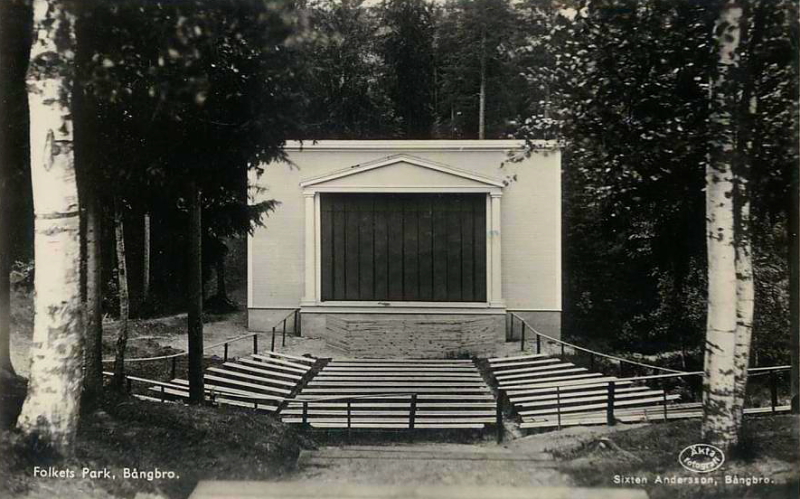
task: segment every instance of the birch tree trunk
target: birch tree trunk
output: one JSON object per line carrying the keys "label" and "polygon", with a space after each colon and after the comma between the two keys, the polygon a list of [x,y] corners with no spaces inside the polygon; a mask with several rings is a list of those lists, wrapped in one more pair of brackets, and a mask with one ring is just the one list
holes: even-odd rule
{"label": "birch tree trunk", "polygon": [[[742,171],[742,175],[737,178],[737,192],[735,197],[737,214],[735,228],[737,234],[736,251],[736,270],[737,282],[736,286],[737,300],[736,305],[735,362],[734,418],[738,434],[743,416],[749,365],[752,335],[752,326],[754,306],[754,289],[752,255],[752,250],[749,179],[745,171]],[[750,168],[743,165],[741,171]]]}
{"label": "birch tree trunk", "polygon": [[77,427],[82,380],[83,351],[82,338],[83,331],[80,286],[80,219],[73,150],[73,132],[71,91],[74,80],[75,32],[75,18],[62,0],[34,0],[34,38],[27,78],[30,103],[31,168],[35,218],[35,311],[33,341],[30,352],[31,362],[28,392],[17,425],[24,434],[50,444],[59,454],[71,453]]}
{"label": "birch tree trunk", "polygon": [[114,387],[121,390],[124,386],[124,359],[128,336],[129,312],[130,308],[125,247],[123,214],[118,201],[114,202],[114,214],[115,243],[117,263],[119,306],[119,329],[116,344],[116,349],[114,365]]}
{"label": "birch tree trunk", "polygon": [[735,108],[732,72],[738,64],[737,49],[739,45],[742,8],[732,1],[723,6],[716,24],[714,36],[719,50],[715,77],[712,83],[712,97],[710,157],[706,167],[706,218],[708,266],[708,301],[706,343],[705,347],[702,434],[705,441],[726,449],[737,443],[737,430],[734,416],[736,321],[737,302],[736,251],[734,241],[734,210],[733,203],[734,187],[732,163],[735,154],[734,137],[732,130],[732,112]]}

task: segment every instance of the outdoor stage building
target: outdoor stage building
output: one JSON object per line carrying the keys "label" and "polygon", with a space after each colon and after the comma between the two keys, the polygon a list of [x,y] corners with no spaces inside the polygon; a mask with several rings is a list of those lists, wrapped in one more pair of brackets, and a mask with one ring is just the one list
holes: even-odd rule
{"label": "outdoor stage building", "polygon": [[250,178],[253,201],[273,199],[280,203],[248,239],[248,328],[255,331],[267,331],[293,309],[300,308],[303,337],[324,338],[330,346],[352,357],[440,357],[466,354],[491,355],[498,345],[519,332],[508,330],[506,312],[515,312],[540,332],[560,338],[561,308],[561,211],[560,152],[553,142],[538,142],[526,158],[522,142],[513,140],[441,140],[437,141],[323,141],[286,144],[289,162],[266,164],[263,176]]}

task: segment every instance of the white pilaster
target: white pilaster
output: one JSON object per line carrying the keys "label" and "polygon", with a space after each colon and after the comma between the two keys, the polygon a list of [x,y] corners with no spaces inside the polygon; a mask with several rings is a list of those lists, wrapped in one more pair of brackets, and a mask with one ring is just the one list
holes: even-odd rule
{"label": "white pilaster", "polygon": [[490,235],[491,257],[491,283],[490,306],[504,306],[504,302],[502,292],[502,264],[501,231],[501,193],[491,193],[491,224]]}
{"label": "white pilaster", "polygon": [[305,201],[304,206],[305,232],[304,249],[305,247],[304,267],[305,287],[304,292],[304,296],[301,302],[301,306],[310,306],[316,304],[317,299],[316,286],[316,230],[315,221],[316,217],[315,200],[315,193],[311,192],[305,192],[304,197]]}

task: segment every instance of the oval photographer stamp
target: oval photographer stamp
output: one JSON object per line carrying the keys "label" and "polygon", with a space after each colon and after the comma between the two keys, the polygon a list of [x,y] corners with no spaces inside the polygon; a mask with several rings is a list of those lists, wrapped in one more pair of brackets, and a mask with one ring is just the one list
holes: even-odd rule
{"label": "oval photographer stamp", "polygon": [[690,472],[699,473],[709,473],[719,469],[725,461],[725,456],[722,450],[710,444],[694,444],[685,448],[680,452],[678,460],[682,467]]}

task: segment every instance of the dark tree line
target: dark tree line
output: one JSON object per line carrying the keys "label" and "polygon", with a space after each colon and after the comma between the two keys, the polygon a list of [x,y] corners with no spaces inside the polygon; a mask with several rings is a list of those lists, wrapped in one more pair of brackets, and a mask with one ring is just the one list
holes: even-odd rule
{"label": "dark tree line", "polygon": [[[619,349],[682,352],[684,364],[699,361],[706,299],[703,169],[709,150],[709,81],[714,61],[711,34],[721,3],[666,0],[579,2],[464,0],[434,3],[423,0],[390,0],[369,6],[358,0],[265,3],[255,0],[161,2],[96,0],[66,4],[77,9],[76,153],[85,227],[97,220],[95,239],[84,236],[84,248],[96,248],[100,271],[82,284],[87,298],[95,288],[105,302],[94,311],[116,314],[121,283],[114,222],[123,221],[133,314],[153,314],[184,310],[189,305],[190,259],[184,249],[190,240],[201,240],[203,278],[225,274],[226,238],[243,235],[263,221],[274,204],[247,205],[246,172],[281,157],[284,139],[374,139],[517,138],[562,140],[564,158],[565,334]],[[750,156],[755,284],[754,361],[760,363],[785,362],[789,320],[789,187],[797,160],[797,12],[793,2],[744,1],[747,20],[743,58],[747,62],[748,94],[758,103],[739,132]],[[5,275],[13,261],[29,262],[32,250],[25,86],[31,15],[29,0],[0,2],[0,50],[3,132],[0,137],[0,234],[0,271]],[[0,311],[7,313],[8,291],[0,285]],[[1,344],[7,346],[7,320],[0,314]],[[225,293],[224,282],[206,295]]]}

